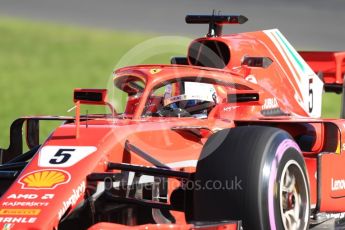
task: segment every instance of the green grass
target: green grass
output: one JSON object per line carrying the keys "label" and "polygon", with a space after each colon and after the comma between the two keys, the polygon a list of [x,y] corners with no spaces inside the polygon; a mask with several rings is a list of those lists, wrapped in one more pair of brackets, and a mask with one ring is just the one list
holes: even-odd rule
{"label": "green grass", "polygon": [[[0,18],[0,143],[0,147],[7,147],[9,127],[12,121],[18,117],[28,115],[70,115],[66,111],[73,106],[72,93],[74,88],[106,88],[109,79],[116,64],[123,55],[134,46],[154,36],[152,35],[109,31],[66,26],[37,22],[31,22],[6,18]],[[145,61],[162,62],[162,57],[152,57]],[[168,63],[169,59],[168,54],[163,62]],[[48,133],[48,129],[43,129],[44,136]]]}
{"label": "green grass", "polygon": [[323,113],[322,114],[324,118],[339,118],[340,114],[341,104],[341,95],[338,95],[334,93],[325,93],[323,97],[322,109]]}
{"label": "green grass", "polygon": [[[72,92],[74,88],[105,88],[116,64],[125,53],[136,45],[154,36],[155,35],[118,32],[74,27],[37,22],[31,22],[0,17],[0,147],[7,147],[9,127],[12,121],[18,117],[28,115],[70,115],[66,111],[73,106],[72,99]],[[324,102],[325,116],[330,117],[338,117],[340,102],[332,95],[327,97],[327,101]],[[171,53],[157,53],[144,61],[146,63],[168,63],[169,57],[177,52]],[[184,54],[188,44],[184,40],[180,42],[186,47],[179,48],[177,53]],[[43,135],[48,135],[49,127],[43,129]],[[174,51],[174,45],[170,48]]]}

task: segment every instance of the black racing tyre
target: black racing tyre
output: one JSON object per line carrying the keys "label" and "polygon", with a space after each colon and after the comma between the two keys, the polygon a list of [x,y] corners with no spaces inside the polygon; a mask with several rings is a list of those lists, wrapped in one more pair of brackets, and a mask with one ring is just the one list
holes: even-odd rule
{"label": "black racing tyre", "polygon": [[308,229],[310,212],[309,182],[303,157],[298,146],[286,132],[276,128],[260,126],[248,126],[222,130],[211,136],[206,143],[203,149],[198,162],[194,180],[195,187],[193,192],[192,221],[212,221],[242,220],[244,230],[260,229],[262,230],[275,229]]}

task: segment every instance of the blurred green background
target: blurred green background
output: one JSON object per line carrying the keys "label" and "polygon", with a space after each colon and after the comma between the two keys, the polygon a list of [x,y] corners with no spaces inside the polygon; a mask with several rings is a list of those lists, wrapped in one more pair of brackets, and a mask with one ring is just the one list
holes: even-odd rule
{"label": "blurred green background", "polygon": [[[135,45],[151,37],[150,35],[130,33],[119,33],[96,29],[88,29],[62,25],[7,18],[0,18],[0,101],[1,105],[0,112],[0,147],[7,147],[9,142],[8,138],[10,124],[15,119],[21,116],[34,115],[74,115],[74,111],[68,114],[67,110],[74,106],[72,95],[74,88],[106,88],[114,67],[120,57]],[[49,134],[52,125],[42,124],[42,136]]]}
{"label": "blurred green background", "polygon": [[[0,101],[1,105],[0,112],[0,147],[8,147],[8,136],[10,123],[18,117],[29,115],[73,115],[73,111],[69,114],[67,110],[73,107],[72,94],[74,88],[105,88],[115,65],[126,52],[137,44],[155,36],[155,34],[148,34],[110,31],[61,25],[50,23],[37,22],[1,17],[0,22]],[[339,117],[340,103],[340,95],[330,94],[324,96],[323,105],[323,117]],[[168,63],[171,56],[167,54],[166,57],[159,56],[148,59],[146,63]],[[47,135],[52,127],[44,126],[42,135]]]}

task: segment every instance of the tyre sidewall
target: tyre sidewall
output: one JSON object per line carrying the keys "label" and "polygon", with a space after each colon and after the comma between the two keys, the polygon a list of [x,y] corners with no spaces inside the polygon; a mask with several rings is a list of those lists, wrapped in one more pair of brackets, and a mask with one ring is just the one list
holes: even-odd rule
{"label": "tyre sidewall", "polygon": [[[242,220],[244,229],[283,229],[283,224],[280,211],[279,192],[280,180],[282,171],[288,160],[295,160],[301,168],[306,179],[305,165],[303,157],[298,146],[287,132],[276,128],[259,126],[249,126],[247,127],[239,127],[227,130],[222,130],[210,137],[205,145],[198,162],[197,169],[195,176],[195,181],[200,181],[201,185],[210,180],[217,180],[225,182],[236,177],[240,180],[242,189],[224,190],[220,191],[212,190],[199,190],[194,192],[193,199],[193,212],[194,220],[201,221]],[[307,189],[309,194],[308,178],[307,180]]]}
{"label": "tyre sidewall", "polygon": [[[280,158],[279,153],[272,163],[272,166],[268,184],[274,188],[267,191],[268,193],[273,192],[273,194],[267,194],[268,202],[268,206],[270,225],[271,229],[284,229],[283,220],[282,220],[280,203],[281,197],[280,198],[281,193],[280,188],[281,188],[282,178],[283,171],[286,165],[292,160],[297,163],[301,170],[303,175],[307,192],[307,204],[308,208],[305,210],[309,213],[307,215],[309,218],[310,210],[310,202],[308,181],[308,175],[306,171],[305,163],[301,154],[298,148],[292,144],[291,148],[286,146],[284,152]],[[281,146],[288,142],[287,140],[280,145]],[[271,185],[272,181],[274,181],[274,185]],[[306,228],[307,230],[309,226],[307,224]]]}

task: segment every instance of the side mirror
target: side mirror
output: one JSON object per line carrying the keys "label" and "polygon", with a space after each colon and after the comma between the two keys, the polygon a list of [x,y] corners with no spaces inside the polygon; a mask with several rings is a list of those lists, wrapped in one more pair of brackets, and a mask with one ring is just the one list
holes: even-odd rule
{"label": "side mirror", "polygon": [[117,114],[114,108],[111,104],[107,102],[107,89],[81,89],[79,88],[74,90],[74,97],[73,97],[76,108],[75,122],[76,126],[76,138],[79,138],[80,132],[79,134],[80,120],[80,104],[97,105],[104,105],[109,106],[110,109],[113,117]]}
{"label": "side mirror", "polygon": [[244,57],[241,64],[242,66],[244,65],[250,67],[268,68],[273,62],[273,60],[268,57]]}
{"label": "side mirror", "polygon": [[79,101],[80,104],[102,105],[107,105],[108,103],[106,102],[107,96],[107,89],[75,89],[74,92],[74,98],[73,98],[75,103]]}
{"label": "side mirror", "polygon": [[187,57],[172,57],[170,61],[171,64],[185,65],[189,65]]}

